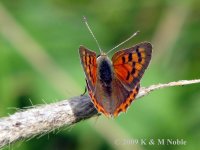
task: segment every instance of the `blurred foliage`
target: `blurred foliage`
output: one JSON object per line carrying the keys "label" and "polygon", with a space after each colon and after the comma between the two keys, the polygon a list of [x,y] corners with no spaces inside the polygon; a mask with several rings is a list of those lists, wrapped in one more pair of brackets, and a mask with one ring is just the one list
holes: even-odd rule
{"label": "blurred foliage", "polygon": [[[72,77],[74,81],[84,89],[85,84],[83,71],[80,65],[78,50],[79,45],[83,45],[98,52],[97,46],[82,21],[82,15],[86,16],[100,44],[105,51],[110,49],[125,39],[137,30],[141,31],[139,35],[120,47],[128,47],[136,43],[143,41],[152,41],[164,17],[168,14],[168,8],[187,5],[189,12],[180,30],[178,37],[173,45],[169,45],[169,49],[154,49],[152,61],[142,80],[142,86],[146,86],[157,83],[173,81],[183,79],[194,79],[200,77],[200,27],[200,2],[197,0],[172,1],[168,0],[163,1],[157,0],[146,1],[142,0],[109,0],[95,1],[87,0],[84,1],[80,0],[75,1],[69,0],[47,0],[43,1],[37,0],[19,0],[15,1],[9,0],[1,0],[0,5],[3,5],[15,20],[36,42],[44,48],[44,52],[54,60],[56,65],[61,67],[64,72]],[[198,149],[200,146],[200,97],[200,85],[189,85],[191,86],[164,89],[153,93],[132,104],[127,113],[121,115],[114,121],[134,139],[138,139],[142,138],[149,139],[183,139],[187,141],[186,146],[164,146],[152,145],[141,146],[141,149]],[[15,112],[17,110],[11,108],[21,108],[31,105],[30,100],[35,104],[41,104],[44,100],[48,103],[70,97],[71,95],[57,92],[47,79],[28,63],[27,59],[20,55],[17,49],[4,34],[0,33],[0,116],[2,117]],[[80,123],[72,128],[61,131],[57,134],[53,133],[44,136],[39,139],[35,138],[27,142],[18,142],[12,146],[14,150],[37,149],[60,150],[69,149],[86,150],[99,149],[115,149],[112,145],[100,135],[98,131],[85,121]],[[157,40],[152,42],[155,47],[161,41]],[[66,90],[72,87],[63,81],[66,86]],[[177,18],[173,19],[171,24],[176,24]],[[171,33],[172,28],[168,27],[167,32]],[[77,94],[84,91],[77,91]],[[164,39],[168,37],[161,37]]]}

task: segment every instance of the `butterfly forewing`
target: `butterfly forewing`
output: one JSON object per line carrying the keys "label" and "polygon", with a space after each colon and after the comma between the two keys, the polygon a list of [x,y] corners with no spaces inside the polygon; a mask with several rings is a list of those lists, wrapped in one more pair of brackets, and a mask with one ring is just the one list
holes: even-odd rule
{"label": "butterfly forewing", "polygon": [[117,52],[113,55],[112,59],[113,65],[114,70],[117,77],[127,88],[131,90],[131,89],[135,88],[135,87],[140,80],[142,76],[150,61],[151,57],[152,50],[152,46],[150,43],[146,42],[144,42],[136,45],[130,48],[125,49]]}
{"label": "butterfly forewing", "polygon": [[97,71],[96,54],[96,53],[87,49],[82,46],[80,46],[79,51],[80,56],[81,60],[81,63],[83,67],[86,77],[87,83],[89,87],[93,92],[96,84],[97,76],[96,77]]}

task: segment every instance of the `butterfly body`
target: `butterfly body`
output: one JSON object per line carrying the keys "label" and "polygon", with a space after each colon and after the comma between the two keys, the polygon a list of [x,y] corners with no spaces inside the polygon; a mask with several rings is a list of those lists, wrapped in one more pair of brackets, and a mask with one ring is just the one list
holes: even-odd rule
{"label": "butterfly body", "polygon": [[140,80],[142,76],[150,61],[152,48],[151,43],[145,42],[136,45],[130,48],[121,50],[116,52],[113,56],[111,60],[107,55],[103,53],[96,57],[96,53],[88,49],[81,46],[79,50],[81,61],[86,77],[87,88],[90,97],[94,105],[98,111],[108,116],[117,116],[121,112],[125,112],[130,104],[135,98],[139,91],[140,85]]}
{"label": "butterfly body", "polygon": [[97,59],[97,77],[101,82],[104,87],[109,87],[111,84],[113,78],[113,74],[112,63],[108,56],[106,55],[100,55]]}
{"label": "butterfly body", "polygon": [[114,88],[113,84],[114,80],[114,74],[111,60],[109,58],[107,55],[100,55],[97,59],[97,83],[96,87],[98,87],[98,92],[101,94],[96,94],[100,99],[101,97],[101,104],[102,106],[108,114],[113,114],[115,107],[112,107],[116,105],[115,102],[116,102],[113,94],[114,94],[113,90]]}

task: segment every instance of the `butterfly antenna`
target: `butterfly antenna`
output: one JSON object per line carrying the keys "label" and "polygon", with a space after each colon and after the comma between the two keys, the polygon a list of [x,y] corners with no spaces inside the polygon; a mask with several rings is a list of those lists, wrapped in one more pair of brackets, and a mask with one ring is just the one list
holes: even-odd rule
{"label": "butterfly antenna", "polygon": [[102,52],[102,51],[98,42],[91,29],[89,25],[85,16],[83,16],[83,20],[90,33],[94,39],[100,51],[101,54]]}
{"label": "butterfly antenna", "polygon": [[131,39],[139,33],[139,31],[138,31],[133,34],[128,38],[124,41],[119,44],[107,52],[106,54],[110,53],[112,51],[125,43]]}

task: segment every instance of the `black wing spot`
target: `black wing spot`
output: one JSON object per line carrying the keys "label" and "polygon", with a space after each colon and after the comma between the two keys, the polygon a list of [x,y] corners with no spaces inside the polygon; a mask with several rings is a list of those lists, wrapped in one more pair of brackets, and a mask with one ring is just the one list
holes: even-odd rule
{"label": "black wing spot", "polygon": [[136,97],[136,93],[134,93],[133,97],[135,98]]}
{"label": "black wing spot", "polygon": [[136,53],[139,53],[139,46],[137,46],[136,49]]}
{"label": "black wing spot", "polygon": [[87,56],[85,54],[84,59],[85,65],[87,65]]}
{"label": "black wing spot", "polygon": [[122,63],[125,63],[125,57],[123,55],[122,59]]}
{"label": "black wing spot", "polygon": [[125,109],[127,109],[128,105],[127,103],[125,106]]}
{"label": "black wing spot", "polygon": [[131,73],[132,75],[135,74],[136,71],[134,67],[133,66]]}
{"label": "black wing spot", "polygon": [[123,110],[121,108],[117,111],[119,113]]}
{"label": "black wing spot", "polygon": [[94,78],[93,80],[92,76],[91,67],[92,66],[88,65],[89,69],[89,73],[90,79],[91,77],[94,83]]}
{"label": "black wing spot", "polygon": [[126,79],[127,80],[129,80],[130,77],[130,73],[128,72]]}
{"label": "black wing spot", "polygon": [[138,84],[136,88],[137,93],[138,93],[140,86]]}
{"label": "black wing spot", "polygon": [[137,62],[133,62],[132,65],[132,69],[131,74],[133,75],[136,71],[135,67],[136,63]]}
{"label": "black wing spot", "polygon": [[136,52],[138,56],[138,62],[140,63],[142,60],[141,53],[139,51],[139,47],[136,47]]}
{"label": "black wing spot", "polygon": [[90,55],[89,58],[89,64],[92,64],[92,60]]}
{"label": "black wing spot", "polygon": [[128,60],[129,62],[132,61],[132,53],[129,53]]}
{"label": "black wing spot", "polygon": [[141,57],[137,56],[139,57],[138,60],[139,64],[142,60],[141,55],[139,56]]}

